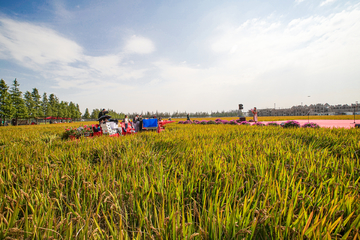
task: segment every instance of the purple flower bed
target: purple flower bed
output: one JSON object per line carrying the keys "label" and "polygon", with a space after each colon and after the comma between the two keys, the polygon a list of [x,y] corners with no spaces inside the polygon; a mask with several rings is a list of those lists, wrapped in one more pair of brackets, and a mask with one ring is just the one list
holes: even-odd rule
{"label": "purple flower bed", "polygon": [[321,127],[317,124],[312,122],[311,123],[307,123],[302,126],[302,128],[319,128]]}
{"label": "purple flower bed", "polygon": [[286,122],[282,125],[281,123],[281,125],[285,128],[298,128],[300,127],[300,123],[296,121],[292,120],[290,120]]}
{"label": "purple flower bed", "polygon": [[[215,121],[211,120],[207,121],[206,120],[198,121],[200,120],[188,121],[179,121],[178,124],[200,124],[204,125],[209,124],[220,124],[241,125],[250,125],[252,124],[250,122],[246,121],[241,121],[237,119],[228,121],[226,120],[216,119]],[[279,124],[275,122],[270,122],[266,124],[266,126],[281,126],[285,128],[298,128],[300,127],[300,123],[296,121],[292,120],[288,120],[290,121],[283,122]],[[301,126],[303,128],[319,128],[321,127],[317,124],[312,122],[311,123],[307,123]],[[255,126],[265,126],[264,122],[258,122],[253,124],[252,125]]]}
{"label": "purple flower bed", "polygon": [[233,125],[237,125],[237,122],[235,120],[231,120],[230,122],[229,120],[229,124]]}
{"label": "purple flower bed", "polygon": [[251,124],[247,121],[241,121],[240,124],[243,125],[249,125]]}
{"label": "purple flower bed", "polygon": [[266,125],[269,126],[279,126],[279,124],[275,122],[270,122]]}
{"label": "purple flower bed", "polygon": [[209,122],[205,120],[204,120],[199,123],[205,125]]}

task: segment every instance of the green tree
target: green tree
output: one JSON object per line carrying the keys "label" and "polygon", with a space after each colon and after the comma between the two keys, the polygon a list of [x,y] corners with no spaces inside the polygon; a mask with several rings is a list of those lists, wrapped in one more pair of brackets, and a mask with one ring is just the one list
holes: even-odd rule
{"label": "green tree", "polygon": [[85,111],[84,115],[81,117],[84,119],[90,119],[90,114],[88,108],[86,108]]}
{"label": "green tree", "polygon": [[34,118],[35,112],[35,104],[32,97],[30,92],[28,91],[26,91],[24,95],[25,104],[27,109],[27,118],[32,119],[30,118]]}
{"label": "green tree", "polygon": [[65,113],[65,111],[63,101],[61,101],[61,102],[57,104],[57,106],[58,112],[57,117],[62,118],[64,117]]}
{"label": "green tree", "polygon": [[61,101],[59,105],[59,113],[60,111],[59,117],[64,118],[68,118],[68,107],[67,102]]}
{"label": "green tree", "polygon": [[12,104],[14,108],[13,118],[14,117],[16,121],[16,123],[19,118],[27,118],[28,114],[27,115],[27,110],[24,99],[22,97],[22,93],[19,89],[19,84],[15,78],[12,87],[10,90]]}
{"label": "green tree", "polygon": [[68,109],[69,109],[70,118],[72,119],[76,119],[77,117],[77,110],[75,104],[72,102],[70,102],[69,105]]}
{"label": "green tree", "polygon": [[[9,88],[3,79],[1,79],[0,82],[0,117],[2,120],[5,125],[5,123],[6,119],[10,119],[12,116],[13,110],[13,106],[11,102],[11,97],[9,92],[8,91]],[[0,125],[2,124],[0,121]]]}
{"label": "green tree", "polygon": [[59,106],[59,102],[58,98],[53,94],[51,94],[49,95],[49,99],[48,108],[52,109],[51,110],[52,116],[57,117],[58,117],[59,113],[58,104]]}
{"label": "green tree", "polygon": [[70,117],[69,103],[67,102],[63,102],[65,110],[64,111],[64,117],[66,118],[70,118],[71,116]]}
{"label": "green tree", "polygon": [[80,108],[78,104],[76,104],[76,117],[77,119],[81,119],[81,113]]}
{"label": "green tree", "polygon": [[[48,98],[46,93],[44,93],[43,96],[41,104],[41,110],[42,108],[44,118],[48,117],[52,115],[52,111],[50,107],[49,108],[49,103]],[[46,125],[46,120],[45,123]]]}
{"label": "green tree", "polygon": [[100,109],[93,109],[93,110],[90,116],[91,119],[98,119],[98,115],[100,111]]}
{"label": "green tree", "polygon": [[38,122],[38,118],[44,117],[44,114],[42,108],[41,96],[40,95],[37,88],[33,88],[33,90],[31,94],[34,104],[34,116],[32,117],[36,118],[36,122]]}

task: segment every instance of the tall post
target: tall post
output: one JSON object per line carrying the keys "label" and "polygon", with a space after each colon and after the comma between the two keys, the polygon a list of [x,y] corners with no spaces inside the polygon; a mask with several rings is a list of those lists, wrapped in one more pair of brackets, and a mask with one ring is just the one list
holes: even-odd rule
{"label": "tall post", "polygon": [[355,123],[355,113],[356,115],[355,107],[357,111],[358,109],[357,110],[358,102],[359,101],[356,101],[356,105],[354,107],[354,125]]}
{"label": "tall post", "polygon": [[353,111],[354,117],[354,126],[355,124],[355,115],[356,105],[354,105],[354,113]]}

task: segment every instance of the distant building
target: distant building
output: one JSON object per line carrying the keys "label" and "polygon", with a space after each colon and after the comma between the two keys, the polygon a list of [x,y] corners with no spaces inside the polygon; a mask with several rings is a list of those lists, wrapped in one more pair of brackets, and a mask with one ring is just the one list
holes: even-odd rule
{"label": "distant building", "polygon": [[[359,109],[360,107],[355,104],[348,105],[348,104],[344,105],[338,104],[340,105],[335,105],[323,104],[317,103],[319,104],[312,104],[308,106],[307,105],[303,106],[302,105],[294,106],[290,108],[280,109],[271,108],[263,109],[258,109],[258,116],[297,116],[316,115],[353,115],[355,110],[355,115],[360,115]],[[252,116],[250,109],[247,116]]]}

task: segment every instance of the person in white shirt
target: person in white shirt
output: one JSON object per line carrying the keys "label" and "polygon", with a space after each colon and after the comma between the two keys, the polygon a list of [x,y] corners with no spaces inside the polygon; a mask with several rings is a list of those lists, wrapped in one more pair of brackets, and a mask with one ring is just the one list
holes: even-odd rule
{"label": "person in white shirt", "polygon": [[120,136],[122,135],[122,131],[121,126],[119,129],[118,124],[118,122],[117,121],[114,121],[110,122],[110,127],[112,130],[116,130],[117,132]]}
{"label": "person in white shirt", "polygon": [[126,114],[124,120],[125,126],[125,130],[127,130],[128,126],[129,120],[127,115]]}

